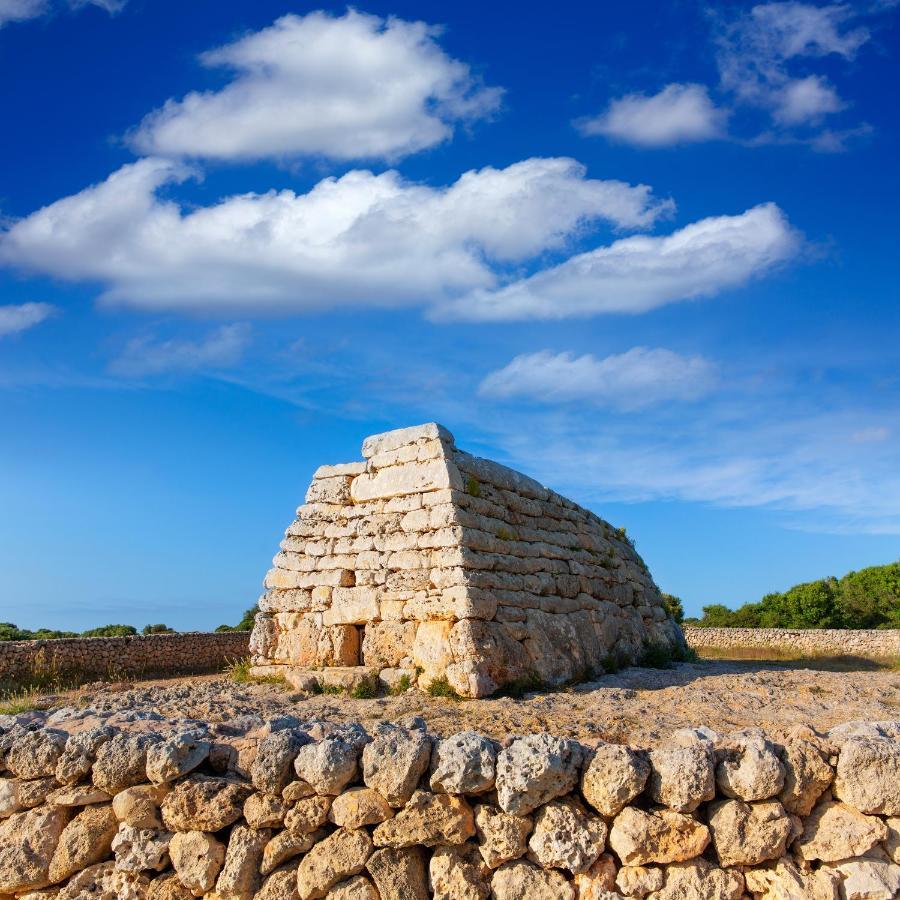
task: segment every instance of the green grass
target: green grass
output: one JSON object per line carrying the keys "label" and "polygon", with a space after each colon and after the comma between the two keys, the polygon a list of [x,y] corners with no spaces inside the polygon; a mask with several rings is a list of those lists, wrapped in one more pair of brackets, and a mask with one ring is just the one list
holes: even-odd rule
{"label": "green grass", "polygon": [[445,676],[441,676],[431,681],[426,691],[430,696],[458,701],[463,699],[459,693],[451,686]]}
{"label": "green grass", "polygon": [[900,671],[900,657],[890,657],[872,658],[850,655],[810,655],[775,646],[771,647],[732,647],[728,648],[697,646],[693,650],[698,659],[768,662],[790,668],[802,668],[826,671]]}
{"label": "green grass", "polygon": [[378,687],[377,682],[374,678],[368,677],[359,682],[349,693],[353,699],[371,699],[376,697],[378,693]]}
{"label": "green grass", "polygon": [[34,710],[40,708],[40,702],[43,695],[41,692],[34,690],[24,690],[16,694],[7,696],[0,704],[0,715],[16,715]]}
{"label": "green grass", "polygon": [[403,674],[396,684],[390,689],[389,693],[393,696],[399,696],[406,693],[412,685],[412,678],[407,674]]}
{"label": "green grass", "polygon": [[481,486],[477,479],[473,476],[469,476],[466,485],[466,492],[470,495],[477,498],[481,496]]}
{"label": "green grass", "polygon": [[259,676],[251,673],[252,663],[249,657],[239,659],[229,660],[223,672],[229,679],[236,683],[243,684],[261,684],[286,685],[284,677],[273,675]]}

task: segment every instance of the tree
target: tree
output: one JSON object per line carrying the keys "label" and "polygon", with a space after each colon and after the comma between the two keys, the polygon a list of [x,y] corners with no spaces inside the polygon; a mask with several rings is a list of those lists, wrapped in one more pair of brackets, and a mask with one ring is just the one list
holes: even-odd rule
{"label": "tree", "polygon": [[133,626],[118,624],[111,624],[84,631],[82,637],[116,637],[136,635],[138,630]]}
{"label": "tree", "polygon": [[682,601],[679,597],[666,593],[662,593],[663,604],[665,609],[675,622],[681,624],[684,620],[684,613]]}
{"label": "tree", "polygon": [[176,633],[175,630],[164,624],[147,624],[142,630],[142,635],[163,634],[169,634]]}
{"label": "tree", "polygon": [[223,624],[214,629],[216,633],[231,632],[239,632],[252,631],[255,621],[255,616],[260,611],[258,604],[245,611],[242,618],[238,624],[234,626]]}

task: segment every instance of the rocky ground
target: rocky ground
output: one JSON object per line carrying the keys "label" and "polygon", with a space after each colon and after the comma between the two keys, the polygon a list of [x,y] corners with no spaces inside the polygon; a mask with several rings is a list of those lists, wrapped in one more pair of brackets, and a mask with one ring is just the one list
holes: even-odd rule
{"label": "rocky ground", "polygon": [[426,719],[430,732],[442,736],[471,728],[496,739],[543,730],[587,741],[599,738],[645,746],[661,744],[676,728],[705,726],[722,733],[745,727],[762,727],[774,736],[799,723],[825,729],[853,720],[900,720],[900,671],[831,671],[796,667],[783,663],[706,660],[662,670],[635,668],[563,691],[528,694],[520,698],[457,701],[430,697],[413,690],[402,696],[359,700],[334,695],[306,696],[276,684],[234,683],[223,677],[207,676],[119,685],[96,684],[49,699],[47,710],[33,716],[64,722],[70,731],[74,720],[82,719],[86,728],[97,723],[98,717],[111,724],[146,719],[195,719],[215,723],[247,717],[269,718],[285,713],[302,720],[359,721],[369,729],[381,720],[397,721],[417,715]]}

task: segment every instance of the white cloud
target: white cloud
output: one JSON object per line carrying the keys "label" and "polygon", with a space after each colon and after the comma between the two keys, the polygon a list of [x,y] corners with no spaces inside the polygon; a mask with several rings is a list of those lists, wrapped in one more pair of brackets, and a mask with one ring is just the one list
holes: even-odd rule
{"label": "white cloud", "polygon": [[820,76],[809,76],[805,78],[790,80],[779,92],[773,114],[775,121],[783,125],[792,126],[820,120],[823,116],[837,112],[845,108],[845,104],[830,85]]}
{"label": "white cloud", "polygon": [[46,12],[48,7],[47,0],[0,0],[0,27],[9,22],[23,21],[41,16]]}
{"label": "white cloud", "polygon": [[621,239],[607,246],[577,255],[558,265],[498,289],[478,289],[449,305],[444,314],[455,317],[482,320],[551,319],[607,313],[639,313],[673,302],[714,295],[761,275],[794,256],[801,241],[780,209],[773,203],[756,206],[739,215],[711,217],[689,225],[665,237],[637,236]]}
{"label": "white cloud", "polygon": [[186,373],[227,368],[239,362],[249,341],[250,333],[248,326],[241,324],[233,324],[220,327],[199,341],[173,339],[164,341],[157,341],[147,337],[136,338],[129,341],[121,354],[110,365],[110,372],[129,377],[138,377],[171,373]]}
{"label": "white cloud", "polygon": [[339,178],[326,178],[304,195],[286,191],[231,196],[212,206],[183,211],[177,203],[157,197],[158,188],[190,177],[192,171],[177,163],[151,158],[121,168],[105,181],[41,209],[0,234],[0,262],[64,279],[103,283],[105,300],[146,308],[221,312],[232,310],[295,312],[351,305],[391,306],[437,304],[479,288],[492,289],[507,264],[531,259],[547,250],[564,248],[571,236],[600,219],[622,228],[646,227],[673,209],[671,201],[657,201],[648,187],[586,178],[584,168],[570,159],[529,159],[501,170],[490,168],[467,172],[449,187],[435,188],[406,182],[395,172],[352,171]]}
{"label": "white cloud", "polygon": [[38,325],[56,312],[56,307],[50,304],[38,302],[31,302],[19,305],[8,305],[0,306],[0,337],[19,333]]}
{"label": "white cloud", "polygon": [[633,93],[612,101],[606,111],[599,116],[581,120],[576,123],[584,135],[601,135],[635,145],[649,147],[658,147],[713,139],[722,136],[727,115],[711,101],[706,87],[698,84],[682,84],[672,83],[653,96]]}
{"label": "white cloud", "polygon": [[194,92],[148,115],[130,139],[142,153],[240,160],[313,154],[341,160],[380,158],[396,159],[449,140],[456,123],[486,117],[498,107],[502,91],[480,85],[467,65],[446,55],[436,42],[438,30],[424,23],[366,15],[351,10],[338,19],[323,12],[280,17],[272,26],[204,54],[200,59],[208,67],[225,67],[235,72],[233,80],[220,91]]}
{"label": "white cloud", "polygon": [[697,399],[709,391],[715,380],[715,366],[701,356],[684,356],[663,348],[634,347],[626,352],[599,359],[589,353],[578,357],[566,352],[555,354],[548,350],[517,356],[506,366],[489,374],[481,383],[479,391],[484,396],[506,399],[522,398],[553,404],[575,401],[584,401],[625,410],[634,410],[670,401],[685,401]]}

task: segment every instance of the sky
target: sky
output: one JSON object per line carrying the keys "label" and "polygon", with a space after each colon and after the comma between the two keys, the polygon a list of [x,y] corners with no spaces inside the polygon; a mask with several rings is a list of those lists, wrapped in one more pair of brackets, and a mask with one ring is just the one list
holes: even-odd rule
{"label": "sky", "polygon": [[900,228],[899,3],[734,3],[670,2],[517,4],[376,2],[351,8],[256,0],[0,0],[0,621],[79,630],[111,622],[204,629],[236,620],[258,597],[262,578],[318,464],[355,460],[368,433],[439,420],[464,448],[520,469],[628,530],[662,590],[682,596],[688,615],[711,603],[738,605],[799,582],[900,558]]}

